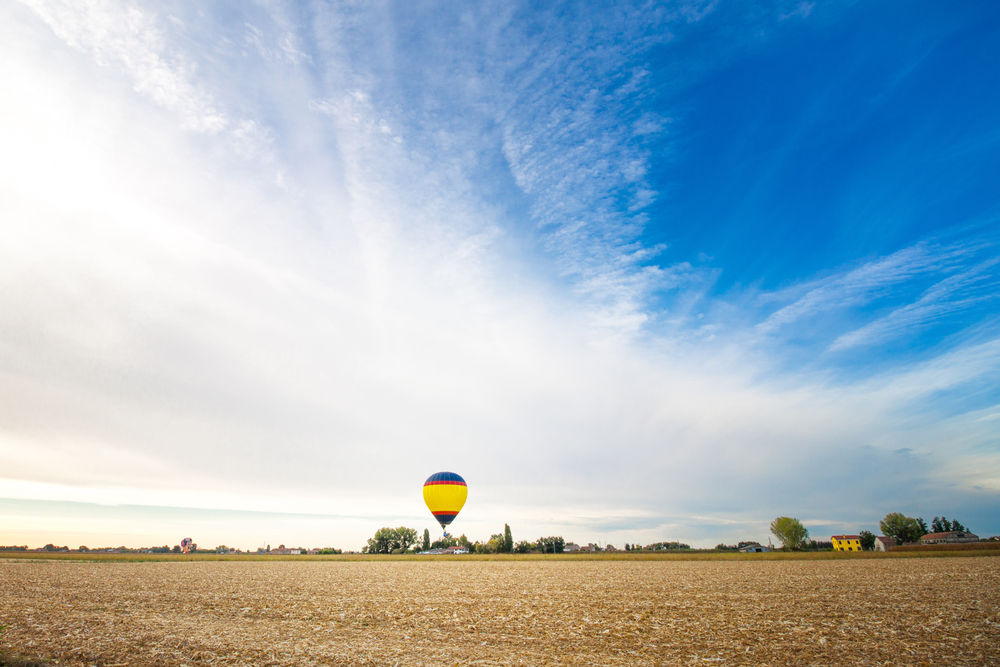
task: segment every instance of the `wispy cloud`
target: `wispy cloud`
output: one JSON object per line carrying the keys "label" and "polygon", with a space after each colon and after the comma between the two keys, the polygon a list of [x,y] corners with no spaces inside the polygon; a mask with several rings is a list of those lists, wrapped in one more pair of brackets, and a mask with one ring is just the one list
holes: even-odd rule
{"label": "wispy cloud", "polygon": [[164,108],[177,114],[185,127],[201,132],[217,133],[231,125],[230,118],[218,106],[211,96],[189,81],[189,72],[196,65],[179,53],[170,51],[154,19],[135,4],[116,2],[112,0],[89,0],[85,2],[66,2],[59,0],[23,0],[61,39],[74,48],[90,54],[102,65],[120,67],[129,74],[136,90]]}
{"label": "wispy cloud", "polygon": [[[762,304],[792,300],[755,327],[758,333],[773,334],[794,323],[834,310],[864,306],[876,300],[893,294],[895,289],[930,275],[957,271],[984,248],[982,244],[944,246],[928,243],[919,243],[885,257],[870,261],[857,268],[816,281],[765,294],[759,298]],[[973,277],[995,263],[990,260],[969,271],[940,283],[940,289],[930,289],[925,296],[931,301],[937,301],[964,285],[970,285],[977,280]]]}
{"label": "wispy cloud", "polygon": [[809,17],[816,4],[815,2],[799,2],[792,11],[780,14],[780,20],[786,20],[798,16],[804,19]]}
{"label": "wispy cloud", "polygon": [[503,85],[498,95],[503,152],[516,183],[530,199],[532,217],[541,232],[545,248],[554,255],[563,275],[572,280],[578,293],[593,301],[599,322],[633,332],[647,320],[647,301],[655,291],[675,289],[686,283],[692,268],[686,264],[664,266],[658,261],[665,245],[645,245],[639,240],[648,221],[645,210],[659,196],[648,180],[651,140],[665,146],[671,120],[643,108],[651,77],[644,59],[649,47],[666,39],[667,27],[676,21],[698,22],[712,11],[716,3],[697,3],[651,15],[643,9],[618,7],[615,11],[580,11],[569,34],[556,22],[540,22],[529,33],[510,26],[503,34],[507,41],[499,55]]}
{"label": "wispy cloud", "polygon": [[831,350],[841,350],[859,346],[882,343],[904,334],[912,334],[938,321],[944,316],[961,311],[998,297],[997,278],[990,270],[1000,262],[1000,258],[991,258],[959,273],[942,280],[926,290],[916,302],[904,306],[858,329],[842,335],[830,346]]}

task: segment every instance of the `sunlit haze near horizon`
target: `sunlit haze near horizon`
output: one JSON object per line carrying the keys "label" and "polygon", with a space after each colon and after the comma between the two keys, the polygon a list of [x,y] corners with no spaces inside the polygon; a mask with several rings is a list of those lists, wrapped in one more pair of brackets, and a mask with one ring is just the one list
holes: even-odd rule
{"label": "sunlit haze near horizon", "polygon": [[817,539],[876,527],[887,512],[956,518],[980,536],[1000,534],[1000,3],[688,2],[669,3],[175,2],[5,0],[0,15],[0,545],[171,546],[190,536],[202,547],[284,545],[357,549],[382,525],[441,531],[424,505],[420,487],[432,472],[457,471],[469,484],[468,501],[451,530],[480,541],[510,525],[516,541],[554,534],[579,543],[684,542],[698,547],[768,538],[773,517],[797,516]]}

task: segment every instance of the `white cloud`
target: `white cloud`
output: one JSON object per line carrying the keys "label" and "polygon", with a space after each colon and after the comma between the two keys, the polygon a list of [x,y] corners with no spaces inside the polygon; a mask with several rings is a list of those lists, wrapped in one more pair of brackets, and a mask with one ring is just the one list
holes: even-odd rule
{"label": "white cloud", "polygon": [[782,13],[779,18],[782,20],[786,20],[797,16],[804,19],[809,17],[816,4],[815,2],[799,2],[793,11],[786,13]]}
{"label": "white cloud", "polygon": [[225,129],[231,122],[224,112],[219,111],[211,97],[189,81],[188,71],[194,66],[179,53],[169,53],[154,20],[134,4],[109,0],[86,0],[82,2],[66,2],[59,0],[21,0],[29,7],[68,45],[91,55],[102,65],[118,67],[128,73],[136,90],[164,108],[177,114],[185,127],[196,131],[214,133]]}
{"label": "white cloud", "polygon": [[925,275],[956,270],[979,250],[979,246],[937,246],[919,243],[885,257],[870,261],[852,270],[817,281],[795,286],[779,292],[763,295],[760,301],[769,302],[793,299],[791,303],[780,308],[755,328],[760,332],[767,334],[776,332],[783,327],[803,319],[815,316],[834,309],[862,306],[889,294],[892,288]]}
{"label": "white cloud", "polygon": [[[917,301],[894,310],[889,314],[858,329],[842,335],[831,345],[831,350],[841,350],[867,344],[877,344],[904,334],[911,334],[937,321],[943,316],[967,309],[976,304],[996,298],[995,286],[996,278],[987,272],[1000,262],[1000,258],[991,258],[940,281],[925,291]],[[990,282],[982,289],[984,281]]]}

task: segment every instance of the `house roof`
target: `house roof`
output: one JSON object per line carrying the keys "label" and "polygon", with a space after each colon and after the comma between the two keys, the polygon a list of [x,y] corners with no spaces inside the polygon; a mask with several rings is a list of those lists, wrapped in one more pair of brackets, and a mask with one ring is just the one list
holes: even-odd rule
{"label": "house roof", "polygon": [[890,537],[880,535],[876,537],[876,540],[880,542],[889,543],[895,543],[894,539]]}
{"label": "house roof", "polygon": [[839,541],[844,540],[858,540],[860,539],[859,535],[835,535],[830,538],[835,539]]}
{"label": "house roof", "polygon": [[974,537],[972,533],[966,530],[964,531],[950,531],[926,534],[920,538],[921,540],[942,539],[952,535],[960,535]]}

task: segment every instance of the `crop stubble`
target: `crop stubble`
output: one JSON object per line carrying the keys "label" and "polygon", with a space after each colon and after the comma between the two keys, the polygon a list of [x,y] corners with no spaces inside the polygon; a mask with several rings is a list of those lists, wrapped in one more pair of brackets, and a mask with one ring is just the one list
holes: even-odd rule
{"label": "crop stubble", "polygon": [[352,665],[567,664],[571,665],[752,664],[927,664],[1000,665],[1000,557],[896,560],[681,562],[672,561],[326,562],[177,562],[158,563],[0,562],[0,624],[6,624],[0,644],[10,654],[59,660],[68,665]]}

